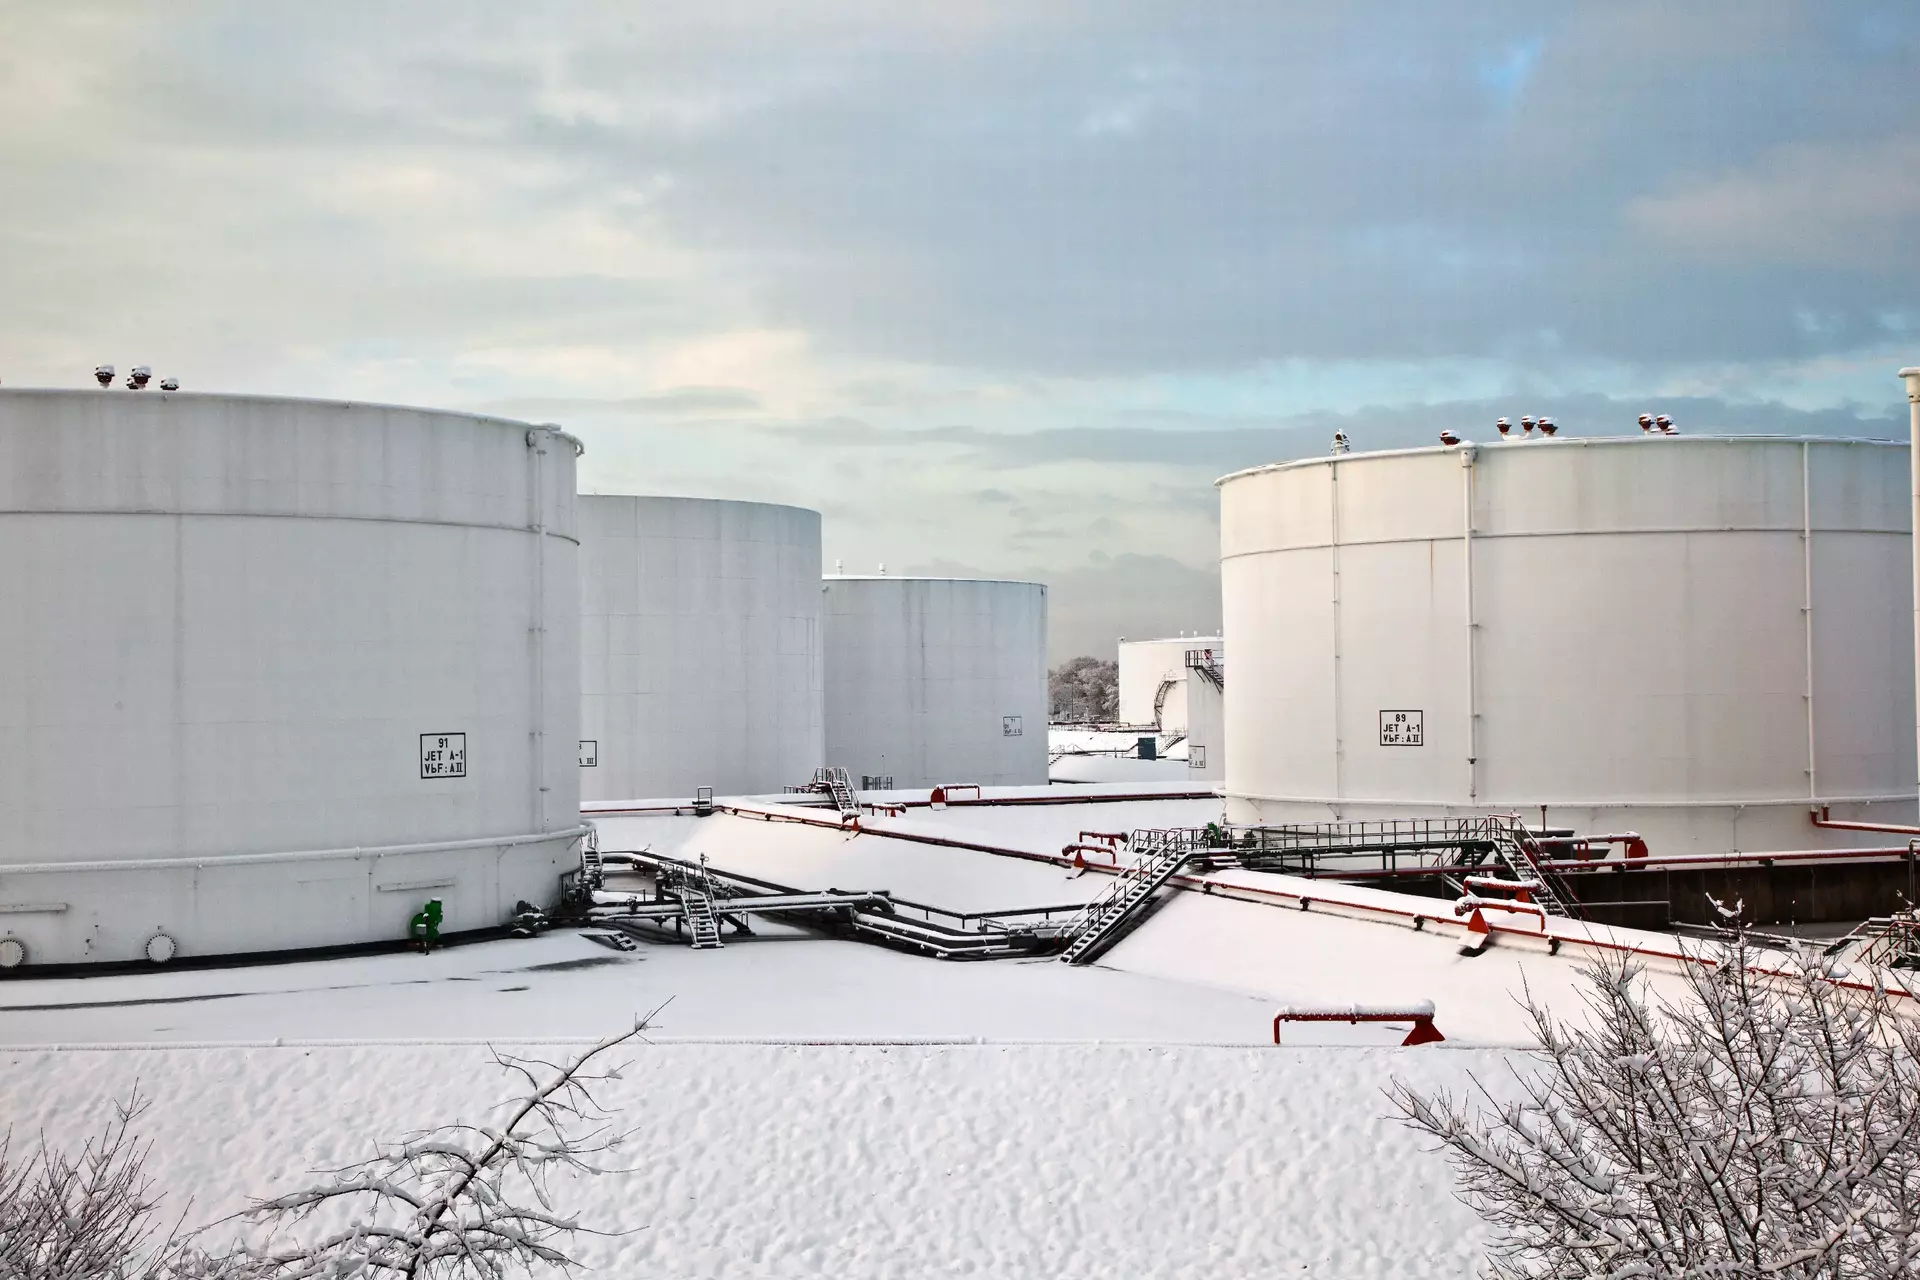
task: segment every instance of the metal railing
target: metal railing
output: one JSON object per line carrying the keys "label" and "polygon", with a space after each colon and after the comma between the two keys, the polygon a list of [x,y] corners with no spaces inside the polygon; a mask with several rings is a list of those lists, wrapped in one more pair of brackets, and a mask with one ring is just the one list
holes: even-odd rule
{"label": "metal railing", "polygon": [[1223,665],[1224,649],[1187,649],[1184,654],[1184,665],[1186,669],[1199,675],[1213,685],[1215,689],[1224,692],[1224,672]]}

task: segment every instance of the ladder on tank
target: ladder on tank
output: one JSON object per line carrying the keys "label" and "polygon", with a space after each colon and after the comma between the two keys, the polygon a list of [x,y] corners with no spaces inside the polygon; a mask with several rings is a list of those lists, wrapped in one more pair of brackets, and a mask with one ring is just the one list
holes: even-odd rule
{"label": "ladder on tank", "polygon": [[1182,830],[1140,830],[1129,836],[1129,846],[1137,852],[1133,862],[1123,869],[1100,897],[1089,903],[1064,931],[1073,940],[1060,958],[1068,964],[1087,964],[1114,942],[1147,908],[1157,892],[1191,861],[1208,856],[1203,840],[1196,840],[1197,832]]}
{"label": "ladder on tank", "polygon": [[1197,674],[1214,686],[1217,691],[1224,693],[1223,665],[1213,649],[1191,649],[1184,652],[1184,665],[1186,669]]}

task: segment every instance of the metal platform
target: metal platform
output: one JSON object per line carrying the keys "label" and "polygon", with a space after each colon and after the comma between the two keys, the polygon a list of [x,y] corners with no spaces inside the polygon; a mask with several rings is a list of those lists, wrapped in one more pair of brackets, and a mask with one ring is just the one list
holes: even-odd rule
{"label": "metal platform", "polygon": [[1127,839],[1133,860],[1119,871],[1108,891],[1076,916],[1067,929],[1071,940],[1060,958],[1071,964],[1088,964],[1113,945],[1151,911],[1162,889],[1180,872],[1239,868],[1314,878],[1357,879],[1377,867],[1391,874],[1409,873],[1441,880],[1459,892],[1463,875],[1499,872],[1501,880],[1528,885],[1532,900],[1548,915],[1577,916],[1581,910],[1537,838],[1517,816],[1495,816],[1245,827],[1211,824],[1203,828],[1137,829]]}
{"label": "metal platform", "polygon": [[697,950],[722,945],[720,924],[730,925],[736,936],[751,935],[750,918],[757,916],[944,959],[989,959],[1046,954],[1063,946],[1066,923],[1082,908],[1079,903],[964,914],[900,898],[882,890],[806,890],[714,869],[709,866],[643,851],[600,853],[601,864],[625,867],[650,875],[654,886],[648,891],[626,893],[600,888],[572,921],[630,931],[649,927],[686,937]]}

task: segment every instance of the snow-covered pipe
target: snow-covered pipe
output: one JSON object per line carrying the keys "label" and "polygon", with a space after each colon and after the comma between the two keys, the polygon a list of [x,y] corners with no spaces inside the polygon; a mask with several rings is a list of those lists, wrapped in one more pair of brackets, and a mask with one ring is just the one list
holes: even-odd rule
{"label": "snow-covered pipe", "polygon": [[1362,1022],[1409,1022],[1413,1025],[1402,1043],[1402,1047],[1441,1042],[1446,1039],[1434,1025],[1434,1007],[1432,1001],[1418,1001],[1390,1006],[1355,1005],[1340,1007],[1284,1007],[1276,1013],[1273,1023],[1273,1043],[1279,1046],[1281,1022],[1345,1022],[1353,1025]]}
{"label": "snow-covered pipe", "polygon": [[1389,1005],[1352,1004],[1346,1005],[1283,1006],[1277,1012],[1277,1017],[1291,1021],[1406,1020],[1422,1017],[1432,1018],[1435,1014],[1435,1005],[1430,999]]}
{"label": "snow-covered pipe", "polygon": [[[1648,857],[1648,848],[1644,839],[1636,832],[1568,836],[1535,836],[1533,842],[1546,849],[1568,849],[1582,858],[1587,858],[1595,846],[1624,845],[1624,856],[1632,860]],[[1607,854],[1603,851],[1600,856],[1603,860]]]}
{"label": "snow-covered pipe", "polygon": [[[1071,860],[1072,865],[1077,869],[1084,870],[1090,866],[1117,869],[1117,853],[1113,847],[1101,844],[1073,843],[1064,847],[1062,853]],[[1104,862],[1089,863],[1086,858],[1089,854],[1105,859]]]}
{"label": "snow-covered pipe", "polygon": [[1540,905],[1534,903],[1504,899],[1483,898],[1475,895],[1466,895],[1454,904],[1453,913],[1457,916],[1466,916],[1486,910],[1498,910],[1535,916],[1544,930],[1546,926],[1546,913]]}
{"label": "snow-covered pipe", "polygon": [[1467,876],[1462,883],[1470,890],[1489,890],[1516,893],[1538,892],[1543,887],[1538,879],[1513,880],[1486,876]]}

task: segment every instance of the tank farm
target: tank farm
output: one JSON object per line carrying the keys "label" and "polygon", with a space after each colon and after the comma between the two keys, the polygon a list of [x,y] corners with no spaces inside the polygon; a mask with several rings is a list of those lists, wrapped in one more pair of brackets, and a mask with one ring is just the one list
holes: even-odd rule
{"label": "tank farm", "polygon": [[[1184,889],[1312,905],[1337,890],[1347,909],[1414,921],[1510,914],[1559,951],[1558,928],[1699,931],[1735,902],[1749,923],[1919,954],[1913,453],[1901,442],[1768,436],[1551,436],[1374,452],[1349,450],[1251,468],[1219,479],[1221,627],[1118,644],[1120,723],[1081,734],[1123,746],[1049,751],[1049,587],[1036,581],[823,572],[823,519],[813,509],[717,498],[580,492],[582,442],[560,426],[417,408],[248,396],[2,389],[0,401],[0,969],[29,971],[386,947],[577,926],[716,947],[755,916],[949,959],[1049,954],[1091,963]],[[1067,869],[1068,884],[1012,905],[957,870],[858,857],[928,845]],[[1041,806],[1061,806],[1062,835],[1031,844]],[[963,836],[932,821],[957,805],[979,829]],[[896,874],[929,898],[897,898]]]}

